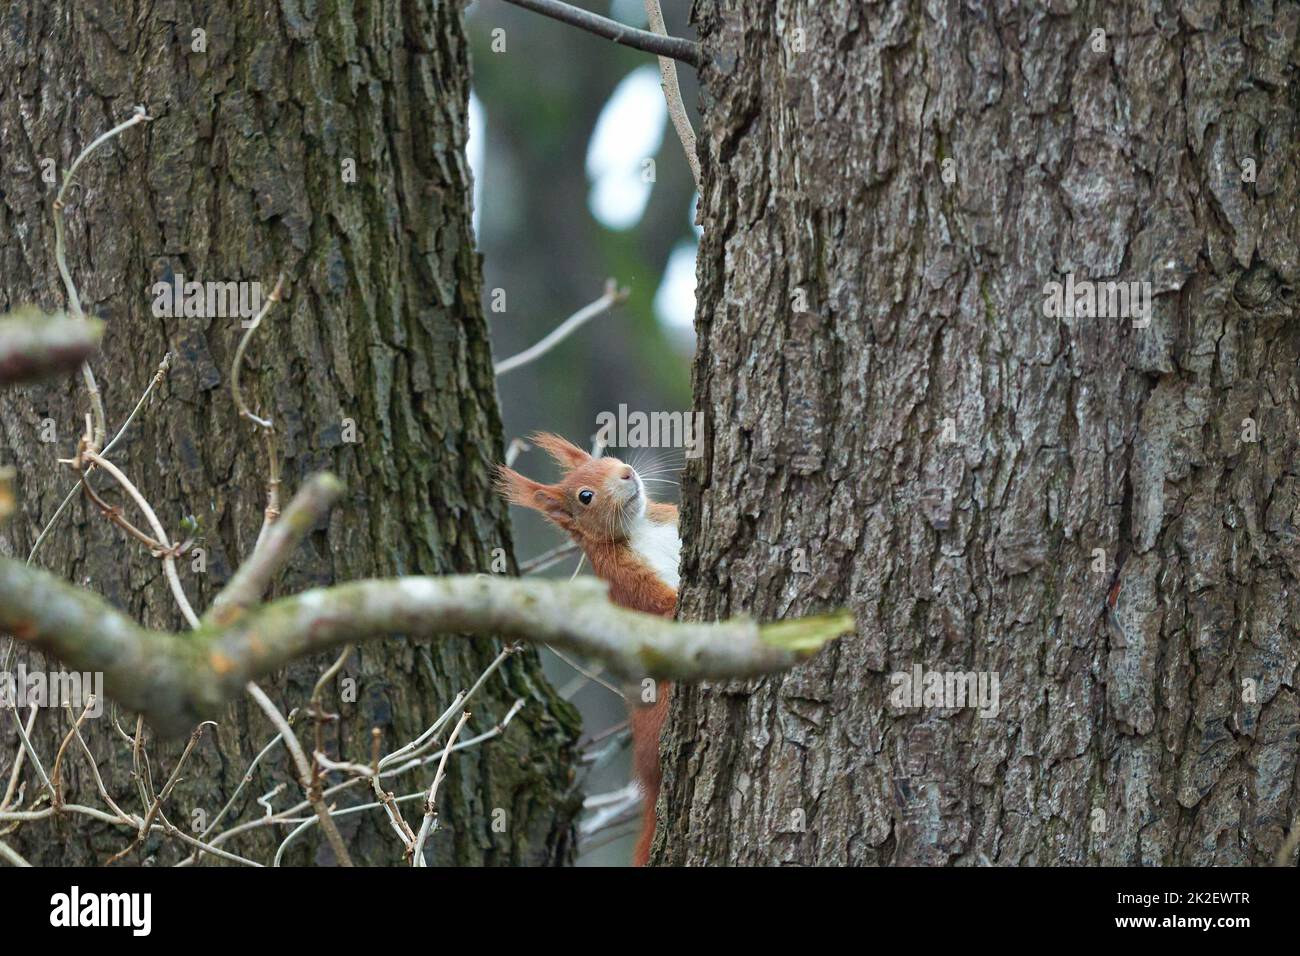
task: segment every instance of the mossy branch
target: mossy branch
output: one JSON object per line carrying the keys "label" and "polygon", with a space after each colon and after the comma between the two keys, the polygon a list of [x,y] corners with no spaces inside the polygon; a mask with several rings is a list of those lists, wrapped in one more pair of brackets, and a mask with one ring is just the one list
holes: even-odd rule
{"label": "mossy branch", "polygon": [[104,323],[97,319],[86,319],[46,314],[35,308],[23,308],[0,318],[0,385],[26,383],[73,371],[97,349],[104,330]]}
{"label": "mossy branch", "polygon": [[716,624],[682,623],[619,608],[608,601],[603,583],[592,579],[560,582],[475,575],[366,580],[309,591],[250,610],[224,626],[209,622],[186,635],[151,631],[141,627],[99,597],[40,570],[0,558],[0,627],[76,670],[102,672],[106,693],[127,708],[140,713],[161,733],[184,734],[199,721],[219,716],[226,702],[239,696],[247,683],[301,658],[345,644],[393,634],[426,635],[440,632],[481,636],[507,636],[554,645],[603,662],[614,672],[633,681],[647,677],[685,681],[751,677],[787,669],[827,642],[853,629],[850,615],[838,614],[762,626],[743,617]]}

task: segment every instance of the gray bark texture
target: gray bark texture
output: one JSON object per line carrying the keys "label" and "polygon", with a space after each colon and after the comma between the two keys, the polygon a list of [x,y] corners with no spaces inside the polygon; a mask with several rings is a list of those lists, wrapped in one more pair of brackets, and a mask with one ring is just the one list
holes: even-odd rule
{"label": "gray bark texture", "polygon": [[[697,0],[694,15],[708,58],[702,73],[705,237],[700,255],[694,386],[711,438],[684,481],[682,615],[706,620],[745,610],[765,619],[844,603],[857,613],[858,631],[786,676],[676,690],[663,748],[665,772],[654,861],[675,864],[1260,864],[1271,862],[1300,806],[1297,782],[1300,577],[1300,325],[1300,103],[1296,91],[1298,5],[1284,2],[1012,3]],[[1126,318],[1047,317],[1044,284],[1078,279],[1151,282],[1155,314],[1145,330]],[[970,708],[896,707],[891,674],[922,668],[998,675],[1001,707],[987,720]],[[1105,604],[1118,574],[1119,596],[1113,628]]]}
{"label": "gray bark texture", "polygon": [[[160,279],[261,281],[268,290],[283,270],[293,295],[273,310],[248,349],[243,382],[251,406],[274,420],[288,498],[307,474],[328,468],[348,486],[344,501],[310,538],[273,593],[369,576],[487,571],[495,548],[511,553],[506,510],[489,486],[502,438],[471,228],[465,142],[469,66],[460,2],[336,4],[231,0],[209,4],[57,0],[7,4],[0,16],[0,307],[63,307],[50,217],[54,188],[41,180],[42,159],[53,158],[60,173],[92,139],[145,103],[156,121],[125,132],[83,166],[68,213],[68,260],[88,311],[108,319],[102,354],[93,360],[113,428],[123,420],[169,349],[174,361],[166,381],[113,458],[139,485],[175,537],[185,514],[203,523],[206,574],[181,561],[185,587],[200,614],[253,546],[265,504],[266,455],[253,425],[238,418],[229,390],[229,366],[242,329],[238,318],[155,318],[150,287]],[[519,697],[527,703],[502,737],[452,757],[439,797],[441,830],[430,839],[433,862],[555,864],[571,859],[575,715],[545,682],[534,651],[516,654],[477,694],[464,737],[491,729]],[[324,728],[325,751],[369,764],[374,726],[388,751],[416,737],[492,661],[497,649],[484,641],[398,639],[361,646],[340,675],[357,681],[356,703],[344,702],[332,684],[324,704],[341,717]],[[24,557],[72,481],[55,459],[73,453],[88,404],[79,379],[0,394],[0,463],[17,466],[20,512],[0,533],[3,552]],[[99,592],[148,627],[183,629],[157,562],[79,499],[38,555],[39,564]],[[197,809],[214,816],[273,731],[260,712],[240,703],[197,748],[165,813],[184,826]],[[33,863],[97,864],[129,843],[130,833],[72,819],[26,826],[5,838]],[[339,823],[357,864],[398,863],[402,848],[378,813],[342,817]],[[129,753],[106,719],[88,722],[90,743],[116,799],[134,801]],[[287,754],[277,747],[241,798],[236,819],[263,814],[253,799],[288,780],[277,809],[301,799]],[[299,663],[263,686],[284,711],[305,703],[326,659]],[[67,728],[63,713],[40,716],[35,741],[48,762]],[[69,791],[93,803],[88,765],[74,749],[65,770]],[[226,848],[265,861],[285,832],[233,840]],[[17,743],[11,713],[0,712],[0,778],[7,778]],[[151,743],[152,773],[159,788],[176,760],[179,743]],[[169,862],[188,852],[160,838],[147,841],[133,861]],[[315,829],[289,861],[332,859]],[[427,788],[433,768],[410,776],[405,792]],[[46,418],[56,424],[57,442],[40,441]],[[107,481],[99,490],[134,511]],[[207,52],[193,51],[194,31],[202,29]],[[356,160],[356,182],[344,180],[347,159]],[[316,745],[305,719],[304,746]]]}

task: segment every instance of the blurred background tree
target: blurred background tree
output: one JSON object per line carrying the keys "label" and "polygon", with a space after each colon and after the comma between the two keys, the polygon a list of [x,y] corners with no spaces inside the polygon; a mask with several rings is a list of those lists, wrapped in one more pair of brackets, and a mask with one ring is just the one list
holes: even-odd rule
{"label": "blurred background tree", "polygon": [[[479,0],[468,8],[473,84],[469,154],[475,177],[475,223],[484,272],[483,304],[498,361],[532,345],[574,311],[598,297],[610,276],[632,291],[629,299],[536,361],[498,379],[507,442],[545,428],[587,445],[596,430],[596,414],[625,404],[634,411],[690,409],[689,363],[694,346],[695,187],[681,146],[668,121],[655,58],[495,0]],[[582,712],[589,737],[626,719],[624,704],[614,693],[547,653],[547,675]],[[561,542],[536,513],[514,509],[517,554],[522,561]],[[627,860],[631,838],[614,830],[589,841],[579,863],[615,863]],[[590,794],[619,788],[629,777],[627,749],[592,773],[585,787]],[[647,27],[642,0],[617,0],[583,6],[632,26]],[[662,2],[668,33],[693,39],[685,0]],[[684,99],[695,123],[698,88],[693,69],[678,71]],[[545,457],[526,451],[516,465],[527,474],[552,475]],[[578,565],[576,555],[544,573],[568,578]],[[681,450],[651,452],[655,459],[681,465]],[[677,487],[659,483],[656,496],[676,501]]]}

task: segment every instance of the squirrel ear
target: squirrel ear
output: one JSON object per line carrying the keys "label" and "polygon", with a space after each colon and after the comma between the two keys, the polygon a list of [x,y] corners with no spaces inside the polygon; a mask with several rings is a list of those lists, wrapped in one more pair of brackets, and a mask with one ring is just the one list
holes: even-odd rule
{"label": "squirrel ear", "polygon": [[591,455],[560,436],[553,433],[540,432],[530,437],[531,442],[545,451],[559,464],[568,471],[592,461]]}
{"label": "squirrel ear", "polygon": [[499,465],[496,470],[494,485],[498,493],[512,503],[526,507],[535,507],[532,501],[532,491],[542,486],[504,465]]}
{"label": "squirrel ear", "polygon": [[498,492],[512,503],[541,512],[546,518],[564,530],[569,531],[573,526],[572,517],[565,508],[563,492],[559,488],[533,481],[505,466],[499,466],[497,470],[496,485]]}

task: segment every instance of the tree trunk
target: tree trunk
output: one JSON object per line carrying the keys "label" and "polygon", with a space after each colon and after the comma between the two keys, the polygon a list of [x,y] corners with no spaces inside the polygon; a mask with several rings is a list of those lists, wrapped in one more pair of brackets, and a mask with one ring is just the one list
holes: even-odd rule
{"label": "tree trunk", "polygon": [[[201,612],[254,544],[265,503],[266,457],[255,427],[238,416],[228,387],[232,358],[243,329],[238,318],[157,318],[151,285],[183,273],[187,281],[261,281],[267,291],[283,271],[293,292],[269,316],[248,347],[243,380],[250,406],[274,420],[287,498],[307,474],[326,468],[343,478],[348,495],[291,564],[276,593],[369,576],[488,570],[495,548],[511,553],[505,507],[490,490],[491,464],[501,456],[501,432],[471,229],[465,142],[468,65],[459,2],[307,6],[231,0],[197,12],[185,6],[59,0],[14,7],[0,32],[0,230],[11,238],[0,252],[0,305],[65,306],[53,254],[52,187],[41,180],[42,160],[53,157],[60,176],[81,149],[143,102],[156,119],[113,140],[82,167],[68,217],[68,261],[87,309],[109,320],[103,353],[92,361],[109,409],[110,432],[123,420],[168,350],[171,373],[112,457],[138,483],[174,537],[185,514],[201,520],[207,572],[195,573],[188,553],[181,564],[190,601]],[[465,736],[489,730],[520,697],[526,704],[502,737],[453,757],[439,798],[441,830],[430,839],[432,862],[546,864],[569,860],[576,799],[571,778],[576,717],[544,681],[534,651],[516,654],[475,696]],[[415,738],[497,655],[483,642],[396,639],[358,649],[339,676],[357,682],[354,704],[331,685],[324,704],[341,718],[325,728],[325,751],[365,764],[371,760],[371,728],[382,729],[385,752]],[[17,465],[22,512],[0,534],[4,552],[25,557],[72,481],[55,459],[73,454],[88,404],[79,380],[0,395],[4,462]],[[150,627],[184,627],[154,560],[78,498],[37,555],[37,562],[101,592]],[[175,823],[215,816],[274,732],[260,712],[240,703],[196,750],[166,810]],[[27,826],[7,838],[33,863],[96,864],[127,844],[131,834],[78,820]],[[378,813],[341,817],[340,825],[357,864],[399,862],[402,848]],[[275,747],[241,797],[233,820],[263,814],[254,799],[287,782],[270,804],[279,810],[301,799],[285,750]],[[109,790],[120,801],[134,801],[129,753],[104,717],[88,729]],[[283,710],[304,705],[325,661],[314,659],[263,685]],[[45,712],[36,723],[36,746],[48,765],[68,726],[63,713]],[[259,830],[225,848],[265,861],[287,832]],[[88,766],[73,747],[64,777],[81,802],[95,802]],[[6,780],[17,742],[11,713],[0,713],[0,779]],[[153,780],[161,788],[180,750],[173,742],[151,748]],[[171,862],[189,851],[174,841],[150,840],[135,858]],[[396,784],[398,794],[429,787],[431,767]],[[131,506],[102,479],[97,486],[138,521]],[[296,861],[322,842],[313,830]],[[58,441],[40,441],[49,418]],[[304,717],[303,746],[316,744]],[[39,789],[28,767],[28,796]],[[358,789],[350,802],[374,799]]]}
{"label": "tree trunk", "polygon": [[[712,425],[705,457],[689,465],[684,491],[683,616],[706,620],[745,609],[764,619],[840,604],[854,608],[858,633],[781,678],[677,690],[666,737],[657,863],[1257,865],[1271,861],[1297,811],[1300,507],[1294,438],[1300,425],[1296,285],[1300,278],[1300,117],[1294,89],[1299,11],[1293,3],[1088,4],[826,3],[819,0],[698,0],[695,14],[709,62],[703,71],[706,234],[699,265],[697,401]],[[1151,282],[1153,320],[1047,316],[1045,283],[1074,280]],[[999,680],[999,707],[985,719],[972,706],[918,707],[894,694],[918,664],[926,672],[972,672]]]}

